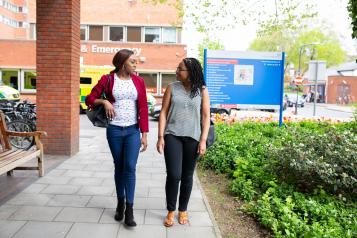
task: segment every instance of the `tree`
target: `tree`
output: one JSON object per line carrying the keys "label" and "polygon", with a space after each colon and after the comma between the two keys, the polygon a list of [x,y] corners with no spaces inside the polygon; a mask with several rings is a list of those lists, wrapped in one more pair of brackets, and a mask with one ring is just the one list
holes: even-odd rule
{"label": "tree", "polygon": [[348,15],[351,17],[352,23],[351,21],[352,29],[352,38],[357,39],[357,0],[349,0],[348,6],[347,8],[350,14]]}
{"label": "tree", "polygon": [[339,41],[331,34],[328,36],[317,30],[311,30],[302,32],[294,38],[290,36],[286,36],[281,32],[272,32],[271,34],[264,37],[259,37],[253,41],[250,47],[251,50],[262,51],[286,51],[286,65],[293,64],[297,69],[299,62],[299,48],[303,45],[318,42],[319,44],[315,46],[305,47],[304,46],[301,58],[301,71],[305,73],[308,67],[307,62],[312,59],[326,60],[327,65],[328,67],[342,63],[346,59],[346,54],[341,47]]}
{"label": "tree", "polygon": [[253,2],[249,0],[185,0],[185,5],[182,0],[141,0],[147,3],[158,4],[168,4],[176,7],[180,15],[185,22],[192,22],[196,30],[210,36],[214,35],[215,32],[222,30],[230,29],[235,27],[239,24],[258,23],[262,33],[269,31],[275,31],[278,29],[293,29],[299,27],[304,20],[314,14],[314,7],[310,4],[304,4],[299,1],[293,0],[273,0],[265,1],[257,0]]}
{"label": "tree", "polygon": [[204,57],[203,52],[204,54],[204,49],[215,50],[223,50],[224,48],[224,47],[220,42],[219,40],[210,40],[210,38],[206,36],[199,45],[198,47],[199,53],[199,60],[202,65],[203,65],[204,61],[203,59]]}
{"label": "tree", "polygon": [[[338,65],[344,62],[346,58],[346,52],[341,48],[340,43],[337,38],[333,36],[333,34],[326,35],[318,30],[311,30],[301,33],[293,43],[287,53],[289,62],[293,63],[296,67],[298,65],[299,57],[299,47],[304,44],[307,44],[316,42],[320,44],[314,46],[308,47],[303,48],[303,53],[301,57],[301,66],[302,72],[306,72],[308,68],[307,62],[312,59],[325,60],[327,67]],[[308,52],[310,54],[305,54]]]}

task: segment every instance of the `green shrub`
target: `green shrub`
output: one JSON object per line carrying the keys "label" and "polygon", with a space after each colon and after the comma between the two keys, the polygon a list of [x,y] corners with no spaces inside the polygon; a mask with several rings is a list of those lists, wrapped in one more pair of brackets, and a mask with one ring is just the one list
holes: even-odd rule
{"label": "green shrub", "polygon": [[353,197],[357,197],[357,135],[355,135],[348,130],[341,132],[331,126],[323,135],[314,131],[294,129],[290,130],[292,137],[286,138],[282,141],[282,147],[276,147],[272,144],[268,152],[268,158],[272,161],[268,166],[271,173],[275,173],[281,181],[296,185],[301,191],[311,191],[316,188],[321,186],[325,190],[335,194],[342,194]]}
{"label": "green shrub", "polygon": [[[285,128],[280,128],[274,123],[265,124],[261,123],[246,122],[232,125],[219,124],[216,128],[218,139],[215,144],[200,161],[201,165],[214,170],[219,173],[227,173],[232,180],[231,189],[234,194],[246,201],[243,209],[254,216],[265,226],[272,230],[275,237],[357,237],[357,207],[354,198],[356,183],[356,175],[357,131],[355,122],[336,124],[309,122],[291,123]],[[341,193],[345,196],[337,195]]]}

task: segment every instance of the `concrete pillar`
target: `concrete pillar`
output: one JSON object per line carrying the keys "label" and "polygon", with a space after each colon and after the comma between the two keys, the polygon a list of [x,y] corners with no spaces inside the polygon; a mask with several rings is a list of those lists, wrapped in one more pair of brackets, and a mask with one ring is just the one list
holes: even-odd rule
{"label": "concrete pillar", "polygon": [[37,126],[38,130],[45,130],[48,134],[47,138],[43,138],[45,153],[59,155],[73,155],[79,151],[79,83],[80,35],[80,0],[36,0],[37,34],[36,55],[37,83]]}

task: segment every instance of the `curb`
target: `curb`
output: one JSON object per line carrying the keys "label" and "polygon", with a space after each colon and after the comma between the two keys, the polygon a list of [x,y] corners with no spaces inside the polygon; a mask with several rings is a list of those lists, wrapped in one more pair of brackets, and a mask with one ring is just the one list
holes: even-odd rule
{"label": "curb", "polygon": [[217,238],[222,238],[222,237],[218,224],[215,219],[213,212],[210,207],[207,196],[206,196],[201,184],[201,183],[197,175],[197,169],[195,169],[195,173],[194,176],[197,182],[198,187],[200,190],[202,194],[203,200],[205,204],[210,218],[213,224],[214,231]]}

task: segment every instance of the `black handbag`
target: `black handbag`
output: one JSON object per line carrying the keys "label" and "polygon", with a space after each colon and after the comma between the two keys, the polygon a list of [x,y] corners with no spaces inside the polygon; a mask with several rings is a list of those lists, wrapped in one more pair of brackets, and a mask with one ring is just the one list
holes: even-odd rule
{"label": "black handbag", "polygon": [[214,123],[211,119],[210,121],[210,125],[208,134],[206,142],[206,147],[208,148],[213,145],[216,139],[216,135],[215,130]]}
{"label": "black handbag", "polygon": [[[108,127],[109,121],[106,115],[105,109],[103,105],[101,104],[100,104],[91,109],[89,109],[85,112],[87,116],[94,126],[98,127],[102,127],[106,128]],[[105,93],[105,88],[101,96],[101,99],[107,99],[107,97]],[[109,73],[107,76],[108,78],[106,86],[107,89],[109,87],[110,77]]]}

